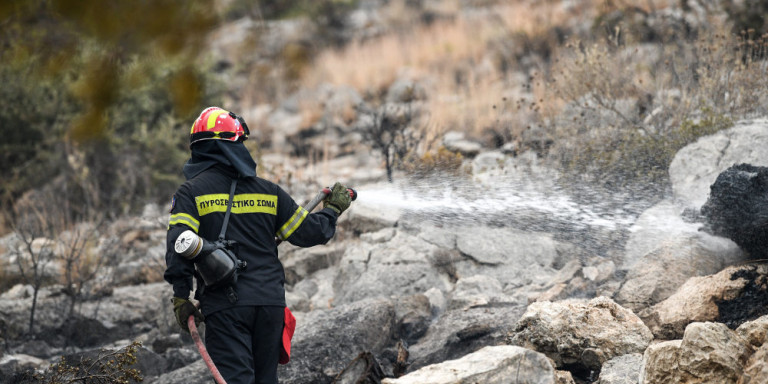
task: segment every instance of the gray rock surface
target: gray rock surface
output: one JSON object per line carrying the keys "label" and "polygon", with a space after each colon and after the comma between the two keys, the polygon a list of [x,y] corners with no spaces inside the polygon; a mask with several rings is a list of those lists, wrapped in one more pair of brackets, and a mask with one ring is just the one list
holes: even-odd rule
{"label": "gray rock surface", "polygon": [[471,384],[475,383],[498,384],[510,383],[513,377],[518,383],[543,384],[555,384],[554,371],[548,359],[542,354],[524,348],[513,346],[489,346],[455,360],[451,360],[426,367],[396,379],[384,379],[381,384]]}
{"label": "gray rock surface", "polygon": [[[765,274],[768,266],[762,265],[757,267],[745,266],[735,266],[729,267],[714,275],[691,278],[672,295],[667,299],[655,305],[641,314],[656,337],[662,339],[676,339],[681,337],[689,323],[730,319],[739,320],[739,313],[721,313],[720,309],[723,303],[737,300],[744,295],[760,295],[760,291],[754,292],[746,290],[747,286],[756,282],[748,278],[750,274],[740,271],[752,271],[758,274]],[[751,310],[760,308],[743,308],[742,321],[751,315]],[[755,307],[749,301],[739,306]],[[762,285],[762,281],[757,281],[758,286]]]}
{"label": "gray rock surface", "polygon": [[554,361],[557,368],[569,365],[578,365],[588,369],[599,370],[603,363],[615,357],[631,353],[638,353],[644,351],[654,336],[634,313],[618,305],[608,298],[599,297],[589,301],[583,300],[567,300],[560,302],[537,302],[530,305],[510,335],[510,343],[536,350],[545,354]]}
{"label": "gray rock surface", "polygon": [[768,157],[766,157],[764,148],[768,147],[768,120],[764,119],[740,121],[735,127],[704,137],[680,150],[675,156],[669,167],[670,178],[675,196],[687,207],[698,209],[707,201],[710,186],[721,172],[733,165],[740,163],[747,163],[758,166],[768,166]]}
{"label": "gray rock surface", "polygon": [[746,256],[734,243],[726,239],[712,236],[702,232],[677,233],[675,238],[669,238],[655,245],[655,249],[641,257],[629,270],[619,291],[615,297],[616,302],[637,312],[650,307],[666,299],[673,294],[691,277],[711,275],[718,272],[725,267],[745,260]]}
{"label": "gray rock surface", "polygon": [[640,353],[633,353],[612,358],[603,364],[596,384],[637,384],[639,380],[642,364],[643,355]]}
{"label": "gray rock surface", "polygon": [[680,383],[685,382],[710,383],[737,383],[743,372],[744,365],[753,351],[751,346],[735,332],[729,329],[724,324],[707,322],[708,323],[692,323],[686,329],[682,340],[669,341],[653,345],[645,351],[641,376],[641,382],[646,384],[668,382]]}
{"label": "gray rock surface", "polygon": [[379,354],[392,342],[396,329],[396,316],[395,307],[390,300],[364,300],[356,303],[342,306],[327,310],[315,310],[297,320],[297,326],[292,343],[291,360],[289,364],[280,366],[279,372],[281,383],[328,383],[350,362],[360,353],[366,351]]}

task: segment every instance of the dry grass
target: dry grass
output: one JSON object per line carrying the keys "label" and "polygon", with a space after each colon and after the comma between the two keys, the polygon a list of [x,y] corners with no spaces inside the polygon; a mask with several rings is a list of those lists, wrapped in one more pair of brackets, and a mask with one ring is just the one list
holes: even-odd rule
{"label": "dry grass", "polygon": [[[447,130],[460,130],[475,139],[523,140],[527,127],[536,124],[561,145],[558,149],[565,158],[587,171],[603,160],[608,169],[624,169],[615,161],[629,159],[617,152],[639,153],[650,158],[640,159],[663,174],[668,156],[649,150],[670,135],[677,138],[664,150],[671,153],[698,135],[728,125],[722,122],[762,113],[766,91],[766,66],[752,58],[765,56],[766,38],[755,36],[732,36],[724,19],[715,16],[699,29],[697,41],[686,41],[682,29],[671,32],[660,26],[655,34],[669,34],[647,41],[648,20],[674,23],[673,19],[654,12],[680,5],[674,0],[627,1],[615,0],[573,1],[506,1],[478,12],[458,12],[427,25],[411,19],[411,24],[398,25],[400,31],[319,54],[303,81],[309,89],[324,83],[350,86],[361,92],[368,102],[378,103],[396,79],[411,79],[427,90],[420,120],[413,121],[416,127],[425,131],[417,155],[437,150],[440,138]],[[637,166],[641,173],[643,164],[626,164],[630,168]],[[570,34],[565,45],[563,31]],[[597,25],[575,25],[594,21]],[[405,12],[394,7],[391,13]]]}
{"label": "dry grass", "polygon": [[[316,58],[313,67],[305,77],[305,84],[310,87],[325,82],[340,85],[349,85],[364,91],[375,91],[384,89],[400,76],[407,75],[418,77],[443,74],[450,75],[456,65],[469,60],[480,61],[487,52],[487,45],[490,40],[512,33],[536,35],[587,10],[580,10],[575,14],[546,2],[517,1],[511,4],[497,7],[494,12],[473,16],[457,15],[453,20],[441,20],[428,25],[419,24],[397,34],[390,34],[371,40],[353,43],[340,50],[329,50],[322,53]],[[447,80],[452,76],[444,76]]]}
{"label": "dry grass", "polygon": [[[559,2],[543,1],[523,1],[507,2],[481,14],[455,13],[453,19],[437,21],[428,25],[421,24],[411,25],[397,34],[390,34],[371,40],[353,43],[342,49],[325,51],[319,55],[304,79],[305,86],[312,88],[322,83],[351,86],[367,95],[381,95],[396,79],[407,78],[418,81],[427,88],[426,121],[421,122],[422,128],[426,130],[425,143],[432,143],[447,130],[460,130],[477,137],[486,129],[503,124],[511,125],[504,128],[513,132],[525,127],[515,126],[517,120],[507,118],[511,108],[502,108],[504,104],[519,96],[523,85],[519,78],[510,78],[489,53],[489,45],[496,41],[511,40],[513,36],[529,36],[532,40],[546,35],[552,27],[566,23],[571,18],[593,14],[602,1],[593,0],[565,9]],[[397,14],[398,2],[393,2],[389,14]],[[427,144],[428,149],[435,149],[431,144]],[[311,107],[306,114],[313,115]]]}

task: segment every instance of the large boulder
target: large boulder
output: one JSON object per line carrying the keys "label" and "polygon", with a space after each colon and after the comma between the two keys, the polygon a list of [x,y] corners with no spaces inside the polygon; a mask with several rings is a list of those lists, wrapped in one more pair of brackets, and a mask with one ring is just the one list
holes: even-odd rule
{"label": "large boulder", "polygon": [[334,285],[336,296],[334,302],[340,304],[349,303],[368,298],[399,296],[423,293],[434,287],[447,292],[451,288],[447,278],[431,265],[431,256],[437,249],[431,244],[399,231],[390,242],[374,244],[360,242],[348,247],[340,263]]}
{"label": "large boulder", "polygon": [[701,209],[701,213],[706,219],[708,225],[706,229],[716,235],[731,239],[749,254],[751,258],[756,259],[768,258],[768,167],[759,167],[743,163],[731,167],[720,174],[712,185],[709,198]]}
{"label": "large boulder", "polygon": [[434,320],[425,333],[418,341],[410,347],[410,371],[451,359],[455,359],[487,346],[498,345],[504,343],[509,327],[524,311],[524,305],[509,304],[489,304],[447,311]]}
{"label": "large boulder", "polygon": [[472,384],[476,383],[493,384],[506,384],[511,382],[513,377],[517,383],[544,384],[555,384],[555,374],[553,368],[545,355],[528,349],[514,346],[489,346],[467,355],[459,359],[446,361],[438,364],[427,366],[418,370],[396,379],[384,379],[381,384]]}
{"label": "large boulder", "polygon": [[558,252],[557,242],[549,234],[525,232],[508,228],[498,228],[479,226],[457,228],[456,247],[462,257],[453,263],[458,277],[467,277],[477,275],[486,275],[497,279],[506,290],[524,285],[534,284],[543,285],[550,281],[556,270],[552,268]]}
{"label": "large boulder", "polygon": [[739,381],[739,384],[749,384],[768,383],[768,345],[764,344],[749,358],[745,365],[743,373]]}
{"label": "large boulder", "polygon": [[[643,212],[632,225],[629,229],[629,237],[625,245],[624,258],[620,264],[620,269],[630,270],[647,254],[659,248],[664,243],[682,236],[688,237],[698,232],[701,224],[685,222],[682,217],[683,208],[670,200],[664,200]],[[639,264],[645,266],[646,259]]]}
{"label": "large boulder", "polygon": [[616,302],[638,313],[668,298],[673,294],[691,277],[711,275],[720,271],[726,266],[735,264],[745,259],[744,253],[730,240],[714,236],[701,232],[679,233],[677,237],[667,239],[655,245],[655,249],[641,257],[629,270],[621,287],[614,298]]}
{"label": "large boulder", "polygon": [[200,360],[159,376],[153,383],[156,384],[208,384],[213,381],[213,377],[207,368],[203,360],[201,358]]}
{"label": "large boulder", "polygon": [[705,204],[710,191],[710,187],[720,173],[735,164],[747,163],[759,166],[768,166],[768,159],[765,155],[765,149],[768,145],[768,120],[764,119],[741,121],[734,127],[702,138],[678,151],[672,161],[669,168],[670,179],[675,197],[686,206],[697,210]]}
{"label": "large boulder", "polygon": [[291,362],[278,368],[281,383],[289,384],[310,383],[329,383],[345,368],[345,364],[351,361],[362,352],[370,352],[377,356],[393,344],[396,327],[396,313],[395,306],[390,300],[365,300],[356,303],[342,306],[327,310],[316,310],[308,313],[297,320],[297,328],[292,341]]}
{"label": "large boulder", "polygon": [[752,347],[741,337],[722,323],[691,323],[686,329],[682,339],[658,343],[650,346],[644,353],[643,366],[641,373],[641,383],[645,384],[666,383],[690,383],[733,384],[737,383],[743,372],[745,363],[753,351]]}
{"label": "large boulder", "polygon": [[609,360],[604,363],[600,372],[597,384],[637,384],[639,380],[643,355],[639,352],[630,354],[619,356]]}
{"label": "large boulder", "polygon": [[607,297],[599,297],[589,301],[573,299],[560,302],[537,302],[530,305],[526,312],[518,322],[510,338],[511,343],[541,352],[553,359],[557,368],[565,367],[581,371],[599,370],[603,363],[615,357],[631,353],[638,353],[644,351],[653,338],[652,334],[639,318],[629,310],[620,306]]}
{"label": "large boulder", "polygon": [[734,328],[746,321],[755,319],[767,313],[764,303],[768,298],[768,265],[753,265],[729,267],[714,275],[691,278],[673,295],[640,314],[656,337],[662,339],[679,339],[688,325],[694,322],[713,321],[720,321]]}

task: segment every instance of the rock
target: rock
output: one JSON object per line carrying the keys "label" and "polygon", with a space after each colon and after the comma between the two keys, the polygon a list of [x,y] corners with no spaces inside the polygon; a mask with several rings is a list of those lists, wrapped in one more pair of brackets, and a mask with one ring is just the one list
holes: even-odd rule
{"label": "rock", "polygon": [[546,130],[538,125],[535,124],[530,126],[521,133],[521,147],[532,150],[534,152],[542,156],[546,155],[550,147],[554,144],[554,140],[550,134],[548,134]]}
{"label": "rock", "polygon": [[424,294],[418,294],[400,298],[395,301],[395,314],[396,328],[395,337],[404,341],[408,344],[412,344],[425,334],[432,320],[432,312],[429,299]]}
{"label": "rock", "polygon": [[616,270],[615,263],[610,260],[602,260],[592,265],[583,267],[582,270],[582,274],[584,278],[592,282],[599,283],[603,282],[613,277]]}
{"label": "rock", "polygon": [[630,270],[644,256],[657,249],[659,245],[682,236],[690,237],[692,234],[696,234],[702,224],[690,223],[683,220],[682,216],[683,208],[671,200],[667,199],[644,211],[629,229],[630,234],[625,246],[624,258],[620,266],[623,270]]}
{"label": "rock", "polygon": [[370,233],[364,233],[360,235],[360,240],[370,243],[382,243],[390,241],[394,237],[396,233],[396,228],[384,228],[376,232]]}
{"label": "rock", "polygon": [[7,355],[0,359],[0,375],[5,374],[9,376],[16,372],[30,369],[37,370],[45,369],[49,364],[47,361],[33,356],[22,354],[15,354],[11,355]]}
{"label": "rock", "polygon": [[765,344],[768,339],[766,336],[768,336],[768,316],[763,316],[755,320],[745,322],[736,329],[737,333],[755,347],[759,347]]}
{"label": "rock", "polygon": [[707,224],[706,230],[716,235],[731,239],[749,254],[751,259],[763,259],[768,258],[768,167],[758,167],[743,163],[731,167],[721,173],[711,186],[709,198],[701,209],[701,214],[706,218]]}
{"label": "rock", "polygon": [[738,382],[740,384],[749,384],[768,383],[768,345],[764,344],[749,358],[745,365],[744,370]]}
{"label": "rock", "polygon": [[499,174],[505,164],[506,157],[503,153],[495,151],[489,151],[478,154],[471,162],[472,170],[472,174],[477,177],[484,173]]}
{"label": "rock", "polygon": [[284,148],[287,144],[287,137],[298,134],[302,121],[302,117],[298,112],[289,110],[284,108],[278,108],[269,115],[266,122],[268,127],[271,128],[272,136],[270,140],[273,148]]}
{"label": "rock", "polygon": [[443,138],[443,146],[450,151],[459,153],[466,157],[470,158],[476,156],[482,149],[482,145],[476,142],[470,141],[464,138],[464,133],[462,132],[452,131],[445,134]]}
{"label": "rock", "polygon": [[457,248],[462,254],[463,258],[455,263],[458,276],[488,275],[497,279],[506,289],[523,285],[536,284],[544,284],[549,281],[554,273],[552,266],[557,254],[557,244],[550,235],[541,233],[530,233],[507,228],[498,228],[479,226],[473,227],[457,228]]}
{"label": "rock", "polygon": [[759,119],[739,122],[732,128],[718,132],[712,135],[703,137],[677,152],[670,165],[669,170],[670,180],[675,197],[687,206],[698,210],[707,200],[711,186],[722,171],[735,164],[748,163],[757,166],[768,166],[768,157],[766,157],[764,148],[768,147],[768,119]]}
{"label": "rock", "polygon": [[316,100],[322,100],[324,119],[329,120],[330,126],[341,126],[348,125],[356,119],[356,107],[364,102],[358,91],[354,88],[350,86],[337,86],[326,83],[320,86],[316,95],[309,96]]}
{"label": "rock", "polygon": [[677,238],[665,240],[652,251],[640,258],[638,262],[630,268],[620,289],[615,296],[616,302],[638,313],[668,298],[675,292],[691,277],[710,275],[716,273],[725,267],[743,260],[744,254],[729,240],[712,236],[702,232],[680,234]]}
{"label": "rock", "polygon": [[436,251],[436,247],[404,232],[398,232],[392,240],[386,243],[372,245],[364,243],[349,247],[342,258],[334,284],[336,295],[335,303],[348,303],[367,298],[399,296],[422,293],[433,287],[446,291],[450,289],[448,279],[442,276],[438,270],[432,267],[429,257]]}
{"label": "rock", "polygon": [[635,314],[605,297],[599,297],[589,301],[576,299],[559,302],[537,302],[530,305],[510,335],[510,343],[533,349],[543,353],[554,360],[556,368],[567,366],[585,370],[599,370],[604,362],[621,355],[643,352],[654,336]]}
{"label": "rock", "polygon": [[20,284],[16,284],[10,289],[0,294],[0,300],[19,300],[24,299],[31,298],[34,292],[34,289],[32,285]]}
{"label": "rock", "polygon": [[[316,291],[310,297],[310,310],[319,309],[327,309],[332,308],[335,296],[333,285],[334,278],[338,272],[336,268],[329,268],[317,272],[309,279],[305,279],[294,287],[295,290],[301,291],[302,287],[307,286],[307,288],[316,287]],[[309,291],[305,291],[308,295],[309,295]]]}
{"label": "rock", "polygon": [[670,340],[672,341],[655,342],[648,347],[644,352],[640,375],[640,384],[673,383],[682,383],[685,373],[679,370],[678,363],[678,357],[682,340]]}
{"label": "rock", "polygon": [[477,275],[469,277],[458,279],[449,304],[449,309],[457,309],[468,308],[476,306],[485,306],[492,302],[503,302],[505,298],[502,292],[502,286],[499,281],[492,277],[481,275]]}
{"label": "rock", "polygon": [[14,349],[16,353],[28,355],[33,356],[40,358],[49,358],[61,353],[62,349],[52,347],[49,343],[44,340],[30,340],[15,348]]}
{"label": "rock", "polygon": [[375,232],[385,228],[396,227],[401,214],[400,209],[379,204],[374,200],[370,200],[376,196],[369,196],[364,199],[361,191],[360,201],[355,201],[345,213],[347,216],[343,223],[344,227],[358,234],[364,233]]}
{"label": "rock", "polygon": [[379,383],[386,376],[374,355],[369,352],[364,352],[360,354],[348,365],[344,369],[339,375],[335,377],[333,383],[338,384],[375,383]]}
{"label": "rock", "polygon": [[503,344],[510,324],[520,317],[524,310],[524,306],[516,304],[495,305],[448,311],[444,313],[431,324],[425,335],[409,348],[411,364],[408,369],[415,370],[425,366],[442,362],[446,360],[455,359],[477,350],[483,347]]}
{"label": "rock", "polygon": [[311,311],[312,307],[309,296],[305,293],[301,291],[294,291],[286,290],[285,295],[286,304],[292,311],[296,311],[303,312]]}
{"label": "rock", "polygon": [[347,364],[362,352],[370,352],[377,356],[387,347],[394,345],[395,324],[395,311],[393,303],[388,300],[366,300],[355,303],[326,310],[316,310],[308,313],[298,320],[292,343],[291,363],[279,366],[279,375],[281,383],[288,384],[311,383],[328,383],[341,372]]}
{"label": "rock", "polygon": [[196,347],[189,345],[182,348],[176,348],[165,351],[162,355],[166,362],[165,372],[168,372],[183,368],[201,359],[199,352]]}
{"label": "rock", "polygon": [[166,365],[167,363],[164,357],[146,348],[141,347],[137,349],[136,357],[137,361],[129,368],[134,368],[139,370],[146,381],[150,381],[149,379],[162,375],[166,370]]}
{"label": "rock", "polygon": [[152,384],[209,384],[213,381],[213,377],[202,359],[200,359],[181,368],[171,371],[159,376]]}
{"label": "rock", "polygon": [[436,318],[447,310],[447,303],[442,291],[435,288],[431,288],[423,294],[428,298],[429,302],[432,316]]}
{"label": "rock", "polygon": [[99,301],[90,301],[83,303],[80,310],[83,316],[95,318],[104,323],[128,325],[145,322],[151,319],[155,319],[167,313],[169,323],[175,323],[169,301],[173,291],[168,283],[163,282],[115,288],[108,299]]}
{"label": "rock", "polygon": [[647,384],[664,382],[685,383],[683,382],[736,384],[742,374],[744,365],[748,358],[752,353],[752,347],[742,338],[723,324],[707,322],[705,323],[693,323],[686,327],[682,340],[669,341],[652,345],[645,351],[641,376],[641,382]]}
{"label": "rock", "polygon": [[471,384],[475,383],[494,384],[508,384],[513,376],[516,382],[536,384],[555,384],[554,371],[548,359],[543,354],[515,346],[489,346],[456,360],[451,360],[428,366],[396,379],[384,379],[381,384]]}
{"label": "rock", "polygon": [[715,275],[691,278],[672,296],[640,314],[644,319],[655,336],[662,339],[676,339],[681,337],[687,325],[694,322],[715,321],[725,322],[735,328],[745,321],[754,319],[766,313],[766,308],[761,304],[768,300],[768,292],[765,285],[768,265],[758,266],[735,266],[727,268]]}
{"label": "rock", "polygon": [[643,354],[639,353],[633,353],[612,358],[604,363],[600,372],[598,380],[595,384],[637,384],[639,380],[642,364]]}
{"label": "rock", "polygon": [[132,262],[122,263],[113,269],[114,282],[114,286],[129,286],[141,284],[146,282],[145,278],[146,272],[146,263],[141,261],[134,261]]}
{"label": "rock", "polygon": [[178,348],[182,347],[182,343],[181,336],[179,333],[168,335],[163,335],[153,340],[151,345],[152,349],[155,353],[162,354],[168,350],[172,348]]}
{"label": "rock", "polygon": [[398,79],[389,87],[385,100],[389,103],[407,103],[419,100],[425,100],[427,97],[427,92],[423,85],[409,79]]}
{"label": "rock", "polygon": [[571,373],[571,372],[567,371],[555,370],[555,383],[558,384],[575,384],[575,382]]}
{"label": "rock", "polygon": [[286,255],[281,257],[285,274],[287,284],[293,285],[322,269],[337,265],[344,252],[344,246],[340,243],[332,243],[325,246],[320,247],[300,248]]}

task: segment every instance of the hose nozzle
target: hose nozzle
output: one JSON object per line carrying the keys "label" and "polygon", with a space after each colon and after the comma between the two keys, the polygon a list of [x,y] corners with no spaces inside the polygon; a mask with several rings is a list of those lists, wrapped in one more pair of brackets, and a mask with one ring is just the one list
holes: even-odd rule
{"label": "hose nozzle", "polygon": [[[352,201],[355,201],[358,195],[356,191],[355,190],[351,188],[347,188],[347,190],[349,194]],[[326,187],[321,191],[326,195],[327,195],[331,193],[331,191],[330,187]]]}

